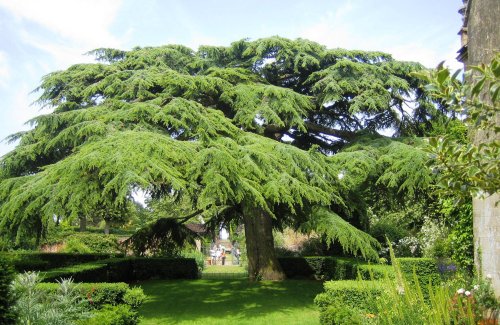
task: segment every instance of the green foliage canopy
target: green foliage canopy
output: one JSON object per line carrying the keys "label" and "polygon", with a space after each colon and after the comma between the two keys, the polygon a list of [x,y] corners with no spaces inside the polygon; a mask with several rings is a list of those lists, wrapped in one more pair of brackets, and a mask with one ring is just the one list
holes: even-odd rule
{"label": "green foliage canopy", "polygon": [[[421,159],[419,151],[406,143],[383,140],[377,131],[392,127],[399,136],[421,136],[430,128],[432,120],[444,115],[443,108],[434,104],[411,74],[424,68],[416,63],[395,61],[386,53],[330,49],[308,40],[272,37],[253,41],[240,40],[227,47],[201,46],[197,52],[180,45],[138,48],[129,51],[98,49],[92,52],[100,63],[74,65],[66,70],[51,73],[42,78],[38,103],[53,110],[31,120],[32,130],[11,135],[10,141],[19,140],[19,146],[0,160],[0,229],[19,235],[38,227],[55,214],[73,218],[90,213],[98,208],[121,209],[130,200],[132,191],[142,189],[154,197],[188,197],[195,211],[216,215],[221,211],[243,211],[242,206],[261,209],[273,217],[277,224],[290,220],[307,220],[313,206],[336,210],[321,216],[334,216],[332,224],[346,231],[341,237],[329,233],[329,238],[346,238],[353,234],[362,245],[373,240],[336,219],[339,212],[344,216],[350,209],[346,202],[353,188],[366,184],[371,169],[378,169],[378,182],[411,194],[429,178],[415,173],[415,157]],[[345,170],[349,175],[344,181],[338,178]],[[366,250],[361,254],[374,257],[375,252]],[[332,155],[353,144],[344,154]],[[382,158],[382,147],[391,154]],[[364,146],[358,142],[368,136]],[[348,250],[358,251],[353,243]]]}

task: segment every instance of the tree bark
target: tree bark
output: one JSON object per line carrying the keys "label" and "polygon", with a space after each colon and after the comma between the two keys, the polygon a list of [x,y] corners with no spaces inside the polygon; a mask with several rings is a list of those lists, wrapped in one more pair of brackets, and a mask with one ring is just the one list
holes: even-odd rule
{"label": "tree bark", "polygon": [[109,235],[110,231],[110,223],[109,221],[105,219],[104,233],[105,235]]}
{"label": "tree bark", "polygon": [[80,224],[79,231],[81,232],[85,232],[87,229],[87,220],[85,216],[80,216],[79,219]]}
{"label": "tree bark", "polygon": [[248,272],[250,281],[261,280],[284,280],[286,277],[277,259],[274,247],[274,243],[272,229],[272,221],[270,216],[264,210],[258,209],[251,212],[246,210],[243,215],[245,230],[246,244],[248,263]]}

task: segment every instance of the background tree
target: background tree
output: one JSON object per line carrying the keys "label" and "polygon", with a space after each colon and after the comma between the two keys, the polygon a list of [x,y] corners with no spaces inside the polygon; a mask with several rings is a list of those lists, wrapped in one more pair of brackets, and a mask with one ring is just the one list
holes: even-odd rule
{"label": "background tree", "polygon": [[1,159],[0,182],[0,226],[3,231],[16,234],[18,241],[38,223],[41,227],[55,214],[74,219],[91,214],[98,209],[119,210],[126,206],[134,190],[141,189],[154,198],[171,197],[173,201],[188,200],[193,208],[189,216],[201,214],[208,218],[229,221],[237,217],[245,224],[250,278],[283,279],[273,248],[272,228],[292,224],[297,227],[305,223],[324,232],[352,253],[376,259],[376,241],[343,219],[362,225],[362,210],[349,200],[363,201],[359,190],[363,183],[376,184],[413,196],[428,183],[417,141],[403,141],[383,137],[377,133],[390,127],[397,136],[423,136],[432,126],[432,121],[444,117],[446,110],[432,102],[411,73],[423,69],[420,64],[395,61],[386,53],[329,49],[307,40],[272,37],[254,41],[242,40],[225,47],[201,46],[197,52],[178,44],[152,48],[136,48],[130,51],[99,49],[92,52],[101,63],[77,65],[45,76],[38,90],[41,94],[38,103],[53,108],[52,112],[32,119],[33,130],[12,135],[10,141],[19,140],[19,146]]}

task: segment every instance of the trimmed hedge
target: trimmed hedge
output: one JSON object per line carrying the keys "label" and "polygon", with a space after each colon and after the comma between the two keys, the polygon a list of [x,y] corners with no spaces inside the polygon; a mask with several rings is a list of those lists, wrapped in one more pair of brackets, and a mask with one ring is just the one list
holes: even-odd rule
{"label": "trimmed hedge", "polygon": [[[128,284],[124,283],[79,283],[76,288],[83,298],[88,300],[92,308],[99,309],[106,305],[112,305],[127,304],[123,297],[131,290]],[[55,293],[60,287],[58,283],[41,283],[37,285],[37,289],[45,292],[48,294]]]}
{"label": "trimmed hedge", "polygon": [[16,324],[16,314],[13,312],[12,307],[15,303],[14,297],[10,289],[10,285],[13,279],[14,273],[12,267],[8,261],[0,256],[0,324]]}
{"label": "trimmed hedge", "polygon": [[87,254],[63,253],[53,253],[31,252],[20,252],[16,253],[1,253],[4,257],[12,261],[12,263],[17,272],[32,271],[40,271],[72,265],[97,261],[123,255],[124,254],[103,254],[99,253]]}
{"label": "trimmed hedge", "polygon": [[280,257],[278,260],[287,278],[313,278],[319,280],[335,280],[352,279],[356,278],[357,270],[356,271],[357,261],[354,259],[339,258],[328,256],[318,256],[316,257]]}
{"label": "trimmed hedge", "polygon": [[44,282],[52,282],[62,278],[67,278],[71,277],[77,282],[132,282],[153,279],[193,279],[198,278],[198,268],[195,260],[190,258],[123,258],[119,259],[111,259],[88,263],[52,270],[44,273]]}
{"label": "trimmed hedge", "polygon": [[385,277],[394,278],[395,276],[393,267],[389,265],[367,264],[362,264],[357,266],[358,272],[362,279],[367,280],[377,280],[387,278]]}
{"label": "trimmed hedge", "polygon": [[380,296],[383,291],[383,282],[378,281],[341,280],[343,281],[328,281],[324,283],[325,292],[318,294],[314,300],[314,303],[318,306],[321,311],[325,311],[330,305],[338,305],[339,301],[343,305],[368,312],[373,311],[375,307],[373,298]]}
{"label": "trimmed hedge", "polygon": [[[324,285],[325,291],[315,297],[315,304],[320,308],[320,320],[321,324],[364,324],[368,322],[368,316],[376,313],[377,307],[374,299],[382,295],[384,288],[390,280],[386,281],[378,281],[377,279],[395,278],[393,266],[381,265],[353,264],[363,280],[327,281]],[[405,279],[412,283],[414,280],[413,273],[415,272],[422,287],[425,295],[425,289],[429,283],[435,284],[439,283],[440,279],[437,262],[435,260],[427,258],[397,258],[398,263]],[[338,264],[345,266],[350,261],[344,261]],[[340,273],[342,267],[337,267]],[[347,274],[353,270],[344,273]]]}
{"label": "trimmed hedge", "polygon": [[280,257],[278,260],[283,270],[288,278],[313,278],[317,280],[345,280],[356,279],[359,272],[363,279],[371,279],[370,272],[372,273],[374,279],[379,279],[384,277],[386,273],[391,274],[393,269],[389,266],[381,265],[371,265],[352,258],[342,258],[327,256],[319,256],[315,257]]}
{"label": "trimmed hedge", "polygon": [[438,268],[438,264],[437,260],[430,258],[396,258],[399,263],[401,271],[406,275],[406,279],[413,283],[413,273],[414,269],[422,288],[426,288],[430,282],[433,285],[440,283],[441,279]]}
{"label": "trimmed hedge", "polygon": [[[72,278],[76,282],[111,282],[107,280],[107,266],[106,259],[102,261],[79,264],[65,267],[53,269],[42,273],[43,278],[43,282],[52,282],[58,280],[62,278]],[[110,281],[113,282],[121,282],[119,281]]]}
{"label": "trimmed hedge", "polygon": [[[395,277],[393,267],[390,265],[368,264],[362,261],[352,258],[342,258],[327,256],[318,256],[316,257],[280,257],[278,260],[283,270],[288,278],[313,278],[319,280],[348,280],[357,279],[359,274],[363,280],[372,280],[381,279],[387,276],[391,278]],[[408,280],[413,280],[413,270],[414,268],[421,284],[427,285],[431,281],[434,285],[440,281],[437,261],[430,258],[397,258],[403,272]]]}

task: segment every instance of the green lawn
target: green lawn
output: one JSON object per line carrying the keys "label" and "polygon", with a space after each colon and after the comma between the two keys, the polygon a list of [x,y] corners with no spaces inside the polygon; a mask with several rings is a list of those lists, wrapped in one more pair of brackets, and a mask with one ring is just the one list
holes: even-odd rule
{"label": "green lawn", "polygon": [[264,281],[256,283],[251,283],[246,279],[238,279],[234,280],[192,280],[164,281],[158,280],[139,283],[148,297],[144,304],[140,309],[142,320],[141,324],[250,324],[319,324],[319,314],[313,303],[314,297],[323,290],[321,282],[302,280],[291,280],[279,282]]}

